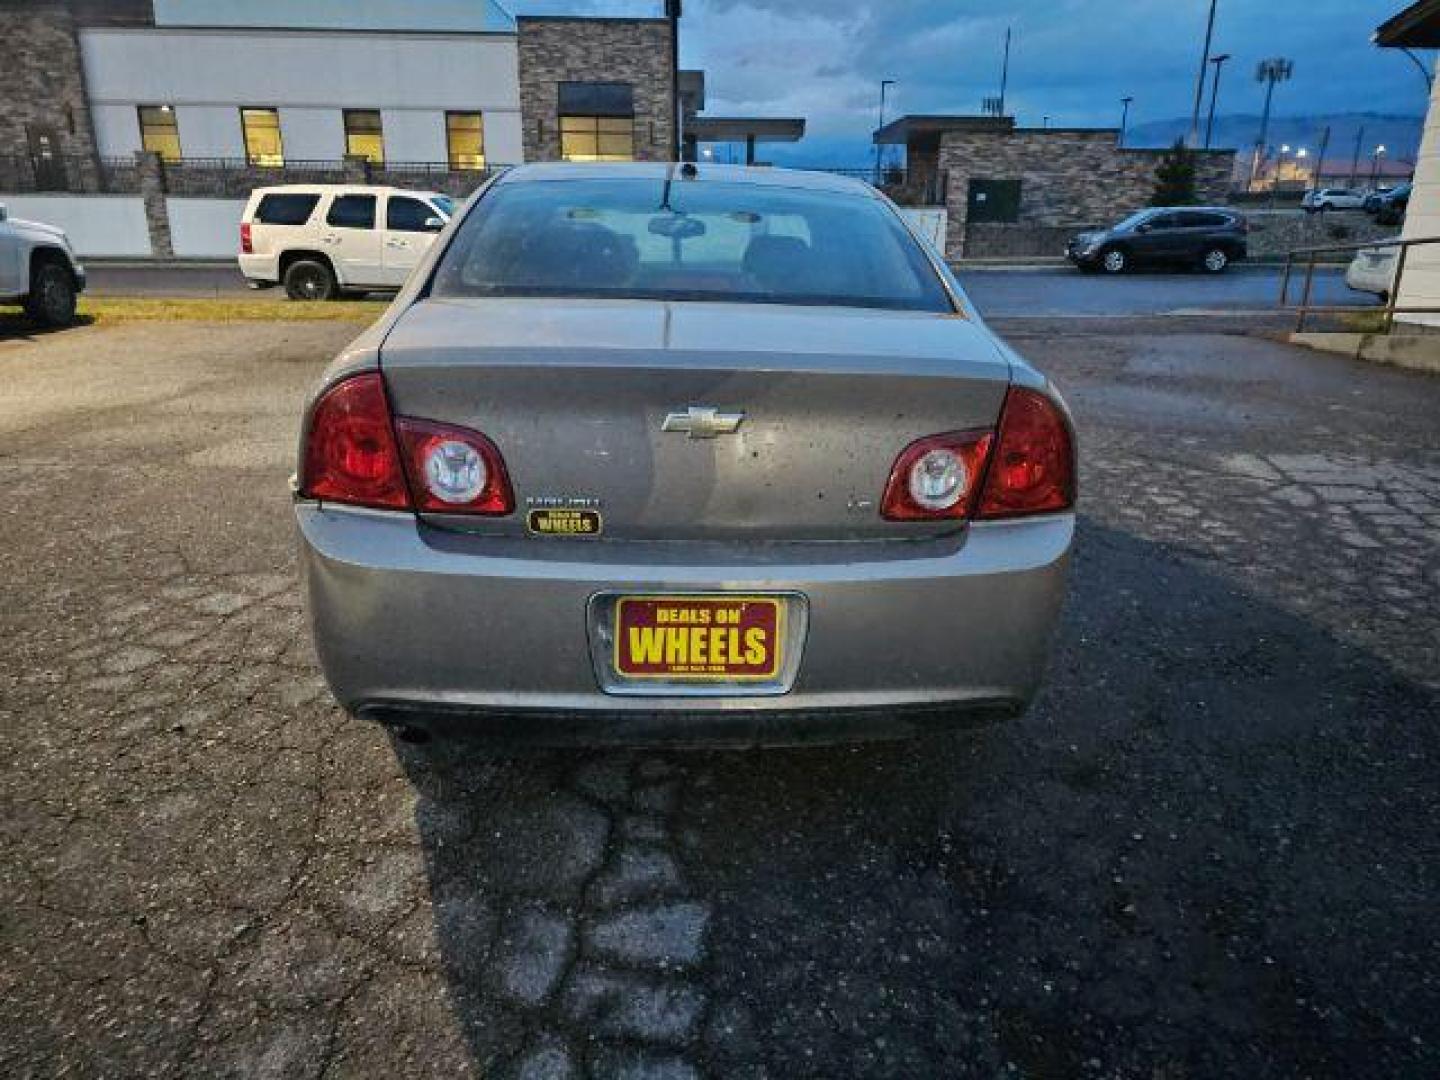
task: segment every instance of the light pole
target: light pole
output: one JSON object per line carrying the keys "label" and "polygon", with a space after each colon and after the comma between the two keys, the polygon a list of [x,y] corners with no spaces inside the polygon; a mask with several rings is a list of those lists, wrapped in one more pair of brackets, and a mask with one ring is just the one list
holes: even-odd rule
{"label": "light pole", "polygon": [[1206,69],[1210,60],[1210,53],[1216,16],[1217,0],[1210,0],[1207,26],[1201,60],[1199,65],[1190,133],[1188,144],[1193,147],[1198,140],[1200,111],[1202,107]]}
{"label": "light pole", "polygon": [[682,13],[682,0],[665,0],[665,15],[669,21],[671,38],[672,116],[671,134],[672,160],[678,161],[682,158],[681,143],[682,104],[679,77],[679,60],[678,23]]}
{"label": "light pole", "polygon": [[1231,54],[1225,53],[1211,58],[1210,62],[1214,67],[1211,97],[1205,132],[1204,148],[1210,149],[1212,144],[1213,127],[1218,95],[1218,89],[1223,65],[1231,58]]}
{"label": "light pole", "polygon": [[1358,183],[1360,161],[1365,132],[1365,128],[1362,124],[1358,130],[1356,136],[1349,183],[1352,188]]}
{"label": "light pole", "polygon": [[997,116],[1004,116],[1005,101],[1008,84],[1008,73],[1010,57],[1012,32],[1011,28],[1007,27],[1005,38],[999,99],[999,108]]}
{"label": "light pole", "polygon": [[[896,80],[885,79],[880,82],[880,99],[877,132],[884,127],[884,122],[886,99],[888,88],[896,84]],[[875,145],[874,184],[878,188],[881,183],[882,150],[883,144],[877,141]]]}
{"label": "light pole", "polygon": [[1121,98],[1122,108],[1122,116],[1120,128],[1119,140],[1118,144],[1120,148],[1124,148],[1128,127],[1128,116],[1131,105],[1134,100],[1133,96],[1126,96]]}
{"label": "light pole", "polygon": [[1382,144],[1376,146],[1372,156],[1371,189],[1376,188],[1378,185],[1380,163],[1387,151],[1385,146]]}
{"label": "light pole", "polygon": [[1251,190],[1261,164],[1261,157],[1266,151],[1266,140],[1274,90],[1277,83],[1289,80],[1293,73],[1293,62],[1285,58],[1272,58],[1261,61],[1257,66],[1255,77],[1257,82],[1265,83],[1267,87],[1260,129],[1255,145],[1247,191]]}

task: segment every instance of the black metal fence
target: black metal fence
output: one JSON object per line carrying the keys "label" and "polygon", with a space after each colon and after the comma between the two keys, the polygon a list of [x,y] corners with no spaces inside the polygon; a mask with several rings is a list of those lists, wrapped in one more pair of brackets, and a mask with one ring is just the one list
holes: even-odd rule
{"label": "black metal fence", "polygon": [[44,157],[25,155],[0,155],[0,193],[16,193],[133,194],[139,192],[139,170],[134,158],[117,158],[55,155]]}

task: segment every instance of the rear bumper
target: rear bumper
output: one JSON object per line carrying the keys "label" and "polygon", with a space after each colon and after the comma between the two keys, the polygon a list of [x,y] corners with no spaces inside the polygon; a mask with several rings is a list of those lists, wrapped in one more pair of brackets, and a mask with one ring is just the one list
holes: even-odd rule
{"label": "rear bumper", "polygon": [[278,255],[248,254],[241,254],[237,257],[241,274],[248,279],[255,281],[278,283],[280,279]]}
{"label": "rear bumper", "polygon": [[[757,741],[802,741],[813,732],[895,726],[904,731],[935,722],[1012,715],[1025,707],[1040,682],[1063,592],[1074,527],[1073,514],[975,525],[959,536],[901,544],[723,546],[562,540],[491,540],[423,528],[407,515],[332,508],[297,504],[303,567],[317,651],[327,679],[338,700],[354,713],[392,722],[601,741],[612,735]],[[602,692],[592,660],[587,609],[596,593],[678,591],[799,592],[809,601],[808,630],[795,683],[787,693],[768,696],[620,696]]]}

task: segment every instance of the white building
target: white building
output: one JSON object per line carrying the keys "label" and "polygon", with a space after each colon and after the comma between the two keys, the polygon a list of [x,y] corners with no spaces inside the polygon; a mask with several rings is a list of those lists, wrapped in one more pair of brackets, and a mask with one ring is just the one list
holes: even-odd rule
{"label": "white building", "polygon": [[[1402,235],[1405,240],[1440,238],[1440,79],[1433,84]],[[1440,327],[1440,244],[1411,247],[1406,254],[1404,271],[1395,300],[1397,307],[1427,307],[1437,309],[1437,314],[1397,314],[1396,322]],[[1419,0],[1376,30],[1375,42],[1383,47],[1431,49],[1440,47],[1440,0]]]}
{"label": "white building", "polygon": [[393,0],[311,0],[304,4],[274,0],[154,0],[154,26],[80,26],[77,33],[96,146],[101,157],[123,158],[148,147],[173,158],[284,161],[336,161],[353,152],[378,162],[450,162],[457,166],[522,161],[517,39],[514,21],[492,1],[434,0],[423,5]]}

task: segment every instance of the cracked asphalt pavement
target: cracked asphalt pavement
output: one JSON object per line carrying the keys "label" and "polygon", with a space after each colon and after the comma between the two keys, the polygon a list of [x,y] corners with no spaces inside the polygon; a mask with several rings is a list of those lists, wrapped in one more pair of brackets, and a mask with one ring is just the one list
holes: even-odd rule
{"label": "cracked asphalt pavement", "polygon": [[295,572],[286,484],[302,392],[355,329],[341,324],[119,325],[0,342],[0,582],[0,746],[0,1073],[8,1077],[798,1076],[1393,1077],[1440,1073],[1440,760],[1440,380],[1348,362],[1205,326],[1017,321],[1000,327],[1066,391],[1082,433],[1083,518],[1072,585],[1046,691],[1024,719],[988,732],[856,747],[753,752],[499,752],[464,740],[409,746],[339,712],[313,663]]}

